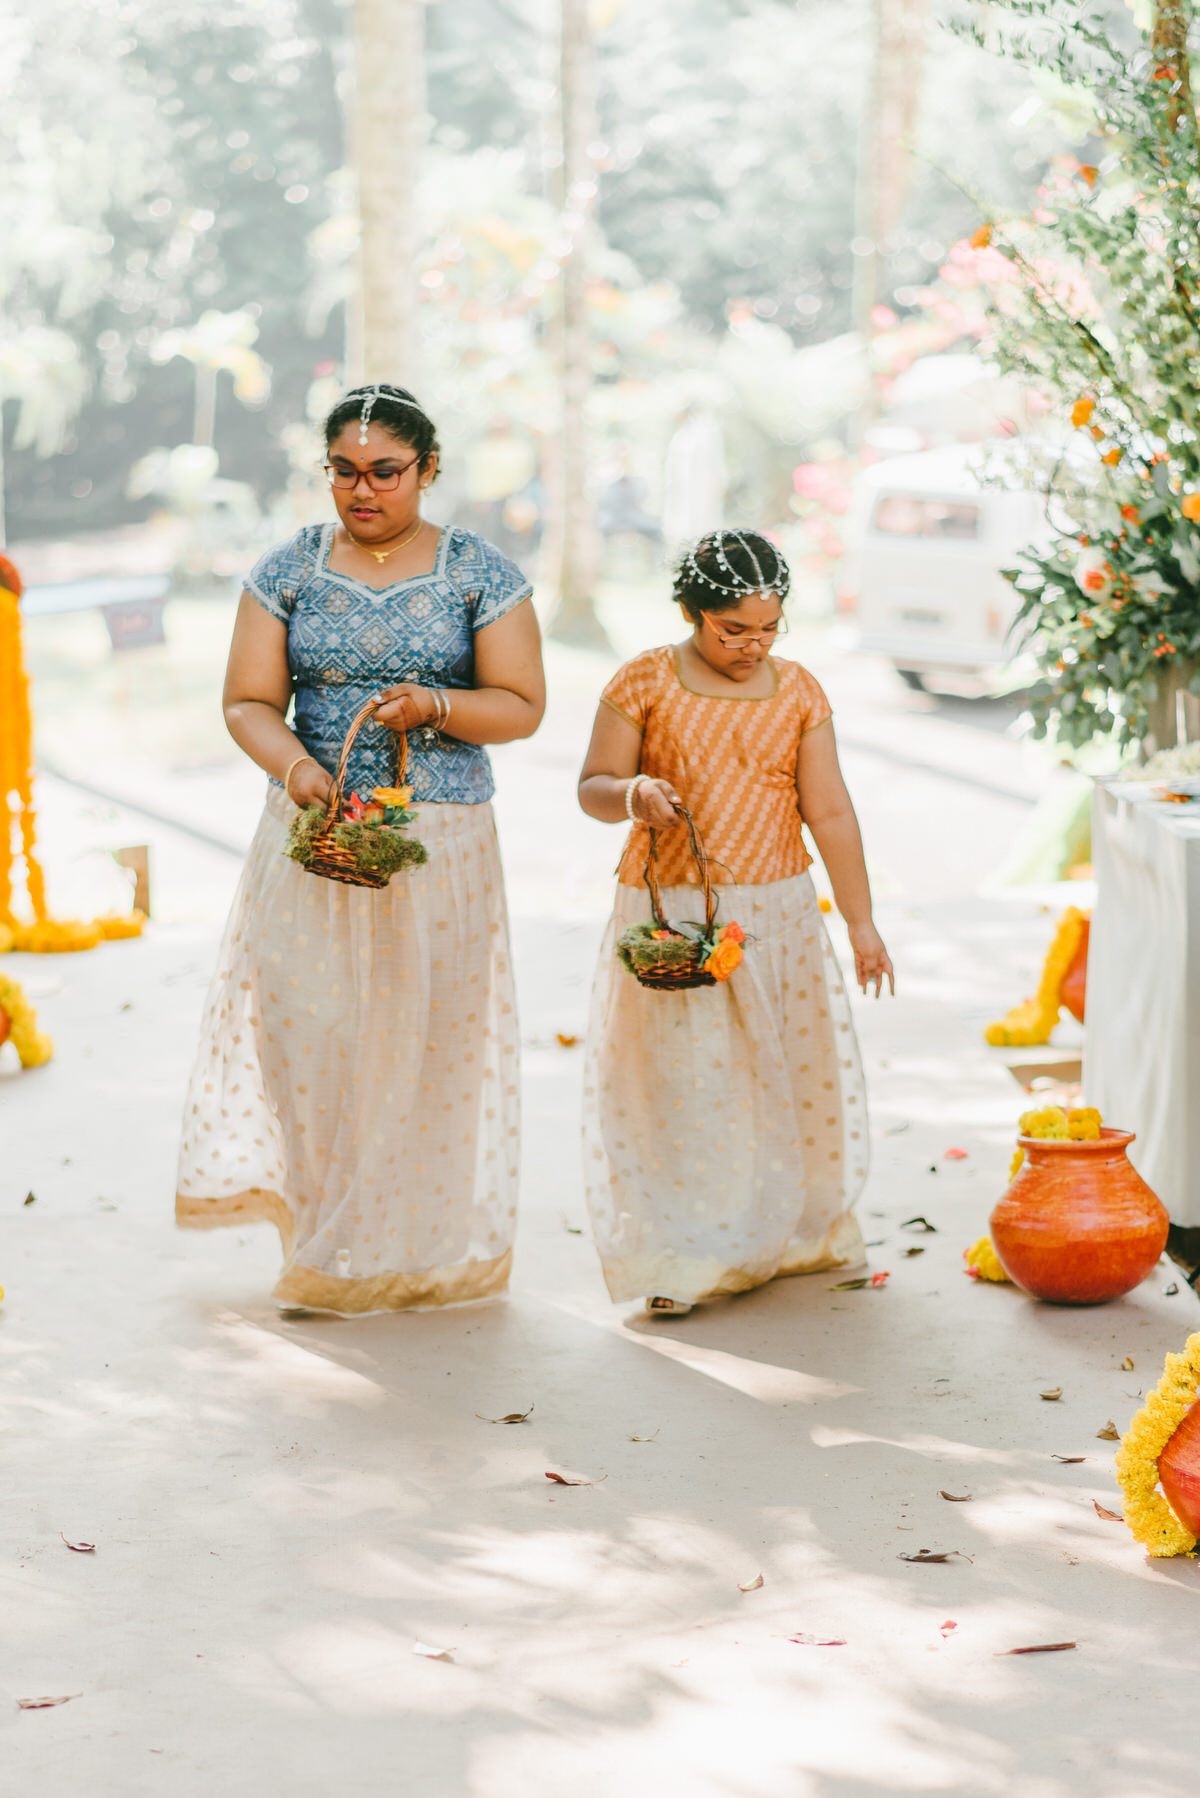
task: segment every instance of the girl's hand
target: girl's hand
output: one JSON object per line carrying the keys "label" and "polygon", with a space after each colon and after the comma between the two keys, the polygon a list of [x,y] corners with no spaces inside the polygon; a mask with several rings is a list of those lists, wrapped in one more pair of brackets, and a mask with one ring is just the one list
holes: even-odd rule
{"label": "girl's hand", "polygon": [[636,819],[647,824],[653,829],[666,829],[677,823],[679,816],[677,809],[681,799],[670,782],[660,779],[648,778],[639,782],[632,796],[631,808]]}
{"label": "girl's hand", "polygon": [[850,927],[848,932],[855,959],[856,978],[861,989],[865,994],[870,984],[874,981],[876,998],[880,997],[884,980],[888,980],[890,991],[894,997],[894,970],[882,940],[872,923]]}
{"label": "girl's hand", "polygon": [[433,720],[437,714],[438,708],[434,695],[425,687],[406,682],[384,690],[378,697],[379,703],[373,717],[388,728],[399,733],[407,733]]}
{"label": "girl's hand", "polygon": [[307,759],[295,767],[288,782],[288,796],[301,808],[314,804],[327,805],[333,789],[333,780],[329,773],[313,759]]}

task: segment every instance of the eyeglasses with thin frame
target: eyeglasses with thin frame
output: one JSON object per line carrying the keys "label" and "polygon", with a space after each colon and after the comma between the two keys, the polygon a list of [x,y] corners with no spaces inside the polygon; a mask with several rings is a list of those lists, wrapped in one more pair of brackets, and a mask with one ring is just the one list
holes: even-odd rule
{"label": "eyeglasses with thin frame", "polygon": [[324,467],[327,478],[332,487],[339,490],[353,490],[364,478],[373,492],[387,492],[396,490],[403,475],[422,460],[419,454],[400,467],[371,467],[363,471],[346,464],[326,463]]}
{"label": "eyeglasses with thin frame", "polygon": [[787,634],[789,628],[786,615],[781,612],[779,619],[774,624],[759,631],[749,631],[730,636],[724,635],[707,612],[700,608],[700,615],[709,626],[720,645],[728,648],[750,643],[759,642],[769,649],[779,636]]}

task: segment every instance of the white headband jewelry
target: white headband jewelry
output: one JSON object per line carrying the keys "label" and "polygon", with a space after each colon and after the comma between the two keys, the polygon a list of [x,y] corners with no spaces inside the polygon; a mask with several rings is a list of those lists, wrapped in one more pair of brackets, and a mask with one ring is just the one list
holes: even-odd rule
{"label": "white headband jewelry", "polygon": [[427,419],[423,409],[416,401],[390,390],[385,393],[383,384],[377,383],[373,387],[353,391],[347,398],[362,397],[362,404],[360,412],[359,440],[360,446],[366,446],[368,429],[372,412],[376,404],[382,397],[394,404],[408,407]]}
{"label": "white headband jewelry", "polygon": [[[786,563],[774,545],[769,545],[777,563],[774,579],[768,581],[758,557],[741,531],[718,531],[691,548],[686,559],[684,572],[689,579],[695,579],[717,592],[727,595],[747,594],[767,590],[776,592],[782,601],[790,590],[790,572]],[[724,546],[726,537],[735,539],[753,565],[756,579],[741,576],[728,561]],[[717,566],[729,579],[722,581],[706,573],[698,564],[696,552],[708,543],[712,545]]]}

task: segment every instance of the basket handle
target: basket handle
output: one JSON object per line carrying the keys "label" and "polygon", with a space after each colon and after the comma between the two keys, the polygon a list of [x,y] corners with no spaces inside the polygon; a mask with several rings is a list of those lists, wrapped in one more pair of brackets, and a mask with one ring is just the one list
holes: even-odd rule
{"label": "basket handle", "polygon": [[[710,870],[711,865],[690,810],[680,802],[676,808],[687,829],[691,853],[700,874],[705,903],[705,938],[710,937],[717,910],[718,901],[713,888]],[[653,922],[660,929],[669,928],[662,907],[657,868],[657,831],[649,826],[649,848],[644,874],[644,880],[650,895]]]}
{"label": "basket handle", "polygon": [[[373,697],[361,707],[352,720],[342,746],[327,807],[327,816],[330,822],[340,822],[344,799],[344,783],[352,746],[361,728],[373,714],[381,702]],[[392,732],[396,745],[396,763],[395,784],[402,784],[407,765],[408,743],[407,734],[403,732]]]}

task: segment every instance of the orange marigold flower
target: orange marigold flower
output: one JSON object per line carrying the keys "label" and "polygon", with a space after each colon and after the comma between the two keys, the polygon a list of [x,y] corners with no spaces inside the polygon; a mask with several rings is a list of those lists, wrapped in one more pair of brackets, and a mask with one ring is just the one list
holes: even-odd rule
{"label": "orange marigold flower", "polygon": [[972,248],[981,249],[988,247],[991,243],[993,232],[993,227],[990,223],[982,226],[974,232],[969,241]]}
{"label": "orange marigold flower", "polygon": [[1121,507],[1121,516],[1127,521],[1133,523],[1139,522],[1140,516],[1138,508],[1130,504],[1126,504]]}
{"label": "orange marigold flower", "polygon": [[1071,422],[1077,428],[1081,428],[1089,423],[1095,407],[1095,399],[1085,395],[1077,399],[1072,408],[1071,415]]}
{"label": "orange marigold flower", "polygon": [[1090,433],[1094,440],[1098,441],[1102,440],[1105,434],[1104,430],[1098,426],[1094,425],[1090,427]]}
{"label": "orange marigold flower", "polygon": [[1200,493],[1190,493],[1183,496],[1181,503],[1181,510],[1184,517],[1193,522],[1200,521]]}
{"label": "orange marigold flower", "polygon": [[704,964],[704,971],[710,974],[718,982],[728,979],[742,961],[744,952],[738,943],[726,938],[718,943]]}
{"label": "orange marigold flower", "polygon": [[1079,167],[1078,172],[1080,176],[1087,184],[1090,187],[1094,186],[1098,176],[1098,171],[1097,167],[1093,165],[1084,164]]}
{"label": "orange marigold flower", "polygon": [[1107,577],[1103,571],[1098,569],[1091,569],[1082,576],[1081,585],[1087,592],[1103,592],[1107,584]]}
{"label": "orange marigold flower", "polygon": [[1103,463],[1111,467],[1117,466],[1120,462],[1122,453],[1119,448],[1114,447],[1105,453],[1101,459]]}

